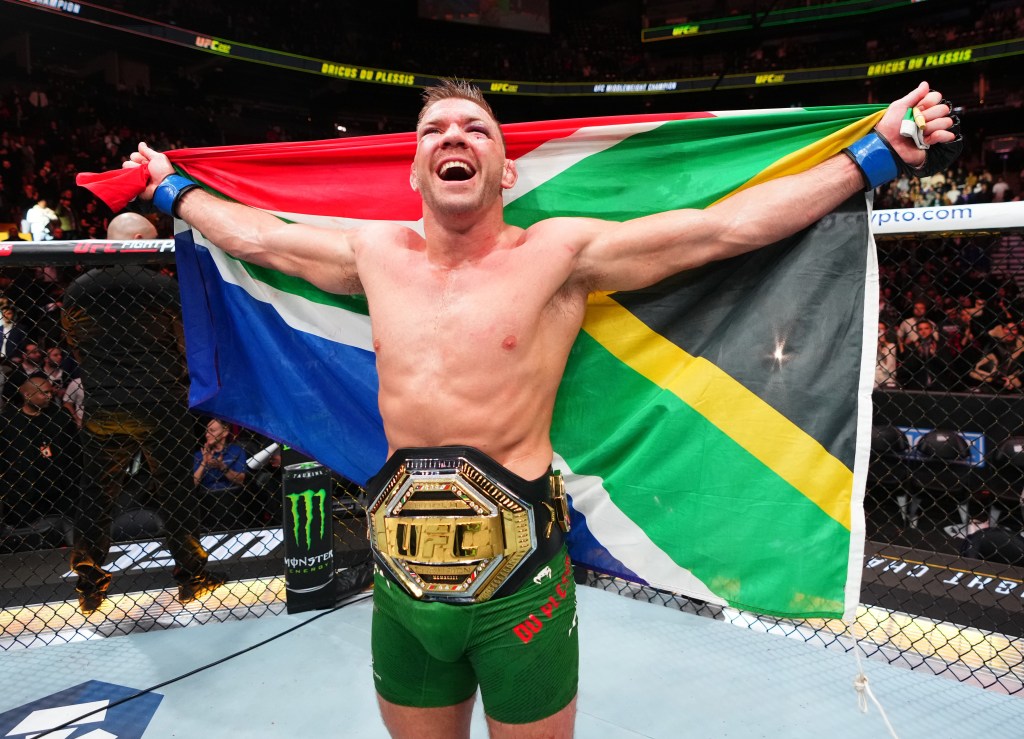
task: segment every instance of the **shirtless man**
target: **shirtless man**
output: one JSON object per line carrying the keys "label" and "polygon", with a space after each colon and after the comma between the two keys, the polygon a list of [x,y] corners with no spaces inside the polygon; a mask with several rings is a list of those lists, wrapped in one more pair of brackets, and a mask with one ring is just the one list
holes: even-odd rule
{"label": "shirtless man", "polygon": [[[149,183],[144,195],[200,230],[210,241],[242,260],[298,276],[327,291],[368,296],[380,386],[379,405],[389,446],[389,461],[372,484],[385,498],[398,460],[431,461],[438,447],[473,447],[491,459],[471,458],[489,478],[532,505],[537,522],[533,542],[561,538],[554,523],[557,482],[548,482],[553,453],[549,432],[556,392],[591,292],[642,289],[678,272],[769,245],[815,222],[855,193],[896,176],[899,167],[924,165],[927,153],[899,133],[904,114],[915,106],[925,118],[924,143],[935,145],[955,140],[949,105],[925,83],[890,106],[877,128],[891,148],[872,133],[850,149],[807,171],[759,185],[705,209],[672,211],[618,224],[585,218],[553,218],[523,229],[504,223],[501,193],[517,182],[516,163],[506,158],[501,128],[477,89],[448,82],[426,92],[409,184],[423,196],[424,237],[403,226],[382,222],[347,231],[284,223],[273,216],[205,194],[175,172],[166,157],[142,143],[125,167],[148,165]],[[374,671],[383,719],[393,737],[468,737],[473,698],[479,681],[492,737],[569,737],[573,731],[578,656],[571,574],[563,550],[527,559],[529,570],[508,577],[519,584],[478,603],[433,596],[399,561],[404,542],[390,542],[386,526],[372,539],[378,564],[373,637]],[[550,595],[554,618],[533,634],[521,625]]]}

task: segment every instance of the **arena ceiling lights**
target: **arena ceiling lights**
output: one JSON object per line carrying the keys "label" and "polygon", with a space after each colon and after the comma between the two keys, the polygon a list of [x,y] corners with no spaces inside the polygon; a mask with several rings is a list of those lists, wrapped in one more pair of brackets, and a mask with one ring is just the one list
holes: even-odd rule
{"label": "arena ceiling lights", "polygon": [[[880,62],[756,73],[732,74],[653,81],[539,83],[472,79],[485,93],[548,97],[670,94],[866,79],[984,61],[1024,54],[1024,38],[897,58]],[[72,0],[0,0],[7,3],[27,7],[223,57],[356,82],[420,88],[437,84],[440,78],[431,75],[372,68],[303,56],[209,36],[126,13]],[[883,0],[856,0],[861,3]]]}

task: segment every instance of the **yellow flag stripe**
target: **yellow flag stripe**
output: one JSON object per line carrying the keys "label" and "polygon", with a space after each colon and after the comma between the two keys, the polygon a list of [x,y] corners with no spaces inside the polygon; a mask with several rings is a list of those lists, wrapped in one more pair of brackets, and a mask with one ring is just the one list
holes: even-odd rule
{"label": "yellow flag stripe", "polygon": [[[827,451],[821,444],[744,386],[708,360],[691,355],[652,330],[607,294],[593,294],[591,298],[583,329],[621,361],[657,385],[675,394],[848,530],[851,526],[852,471]],[[827,159],[870,131],[885,113],[879,111],[778,160],[735,190],[740,191],[774,178],[803,171]]]}
{"label": "yellow flag stripe", "polygon": [[882,110],[870,115],[786,156],[782,157],[732,192],[722,197],[719,201],[724,199],[737,192],[778,177],[799,173],[835,155],[860,138],[868,134],[883,116],[886,111]]}
{"label": "yellow flag stripe", "polygon": [[693,356],[655,332],[607,294],[593,294],[590,301],[583,329],[622,362],[658,386],[673,393],[818,506],[828,515],[849,530],[851,525],[852,472],[814,439],[751,391],[708,360]]}

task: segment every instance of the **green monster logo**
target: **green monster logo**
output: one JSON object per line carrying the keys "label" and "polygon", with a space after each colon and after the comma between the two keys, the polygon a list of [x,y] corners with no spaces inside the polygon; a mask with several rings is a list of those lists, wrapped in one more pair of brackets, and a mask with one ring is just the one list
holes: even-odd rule
{"label": "green monster logo", "polygon": [[[293,536],[297,545],[302,546],[302,541],[300,537],[300,517],[305,519],[304,529],[305,543],[305,549],[310,549],[312,545],[312,524],[314,513],[314,500],[317,501],[317,509],[322,511],[327,492],[323,488],[318,491],[308,490],[301,493],[286,495],[291,503],[291,513],[293,521]],[[323,538],[325,534],[325,515],[320,516],[319,538]],[[300,500],[302,504],[300,511]]]}

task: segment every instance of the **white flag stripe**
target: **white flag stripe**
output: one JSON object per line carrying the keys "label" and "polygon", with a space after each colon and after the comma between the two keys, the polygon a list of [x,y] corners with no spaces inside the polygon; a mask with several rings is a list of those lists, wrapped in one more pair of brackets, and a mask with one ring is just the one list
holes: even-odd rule
{"label": "white flag stripe", "polygon": [[664,125],[665,121],[586,127],[579,129],[568,136],[548,141],[516,160],[519,177],[514,187],[504,192],[504,204],[509,204],[585,159],[613,147],[630,136],[649,131]]}
{"label": "white flag stripe", "polygon": [[708,111],[711,115],[717,118],[724,117],[736,117],[766,115],[773,115],[802,112],[806,110],[804,107],[793,107],[789,108],[780,108],[760,109],[738,110]]}
{"label": "white flag stripe", "polygon": [[331,341],[372,352],[372,335],[369,317],[345,309],[311,301],[301,296],[280,290],[253,278],[238,261],[232,259],[205,239],[198,231],[193,230],[192,234],[196,244],[208,249],[224,281],[242,288],[253,299],[272,305],[287,325],[294,329]]}
{"label": "white flag stripe", "polygon": [[[255,299],[275,306],[285,322],[293,328],[332,341],[373,351],[369,318],[346,310],[311,302],[299,296],[278,290],[254,278],[239,264],[227,256],[200,233],[192,229],[194,243],[208,248],[224,280],[240,287]],[[505,193],[507,204],[586,158],[610,148],[630,136],[649,131],[663,124],[664,120],[640,123],[584,127],[567,136],[544,144],[519,159],[520,177],[516,187]],[[321,216],[280,211],[265,211],[290,221],[327,228],[352,229],[371,221],[343,217]],[[423,235],[423,219],[413,222],[397,222]],[[176,233],[189,227],[177,219],[174,224]]]}
{"label": "white flag stripe", "polygon": [[[866,256],[864,313],[858,394],[857,420],[851,510],[850,545],[847,576],[844,594],[844,619],[853,618],[860,599],[862,583],[866,527],[864,509],[864,497],[867,485],[868,466],[870,455],[873,403],[872,397],[877,356],[876,337],[879,309],[879,273],[876,244],[873,235],[869,232],[869,243]],[[870,218],[873,194],[866,195],[868,212]]]}
{"label": "white flag stripe", "polygon": [[[515,186],[504,193],[504,204],[509,204],[590,156],[603,152],[630,137],[647,132],[671,122],[655,121],[583,127],[567,136],[548,141],[516,160],[519,177]],[[709,113],[714,117],[728,117],[801,112],[803,108],[794,107],[777,109],[718,111]]]}
{"label": "white flag stripe", "polygon": [[599,477],[575,474],[561,456],[555,453],[553,468],[561,470],[574,508],[586,518],[587,526],[596,539],[614,557],[633,572],[642,573],[643,579],[655,587],[681,593],[719,605],[727,605],[726,601],[714,593],[697,577],[674,561],[650,539],[644,531],[615,506]]}

